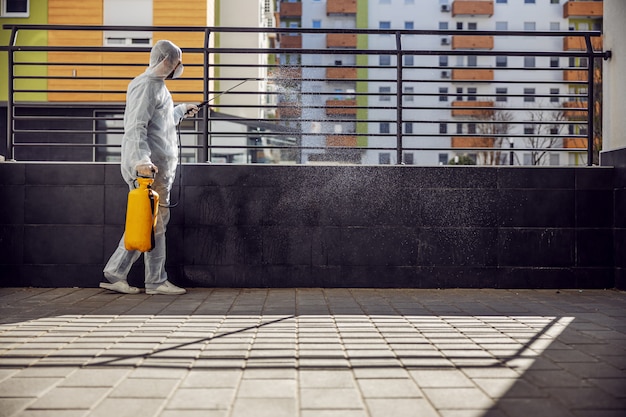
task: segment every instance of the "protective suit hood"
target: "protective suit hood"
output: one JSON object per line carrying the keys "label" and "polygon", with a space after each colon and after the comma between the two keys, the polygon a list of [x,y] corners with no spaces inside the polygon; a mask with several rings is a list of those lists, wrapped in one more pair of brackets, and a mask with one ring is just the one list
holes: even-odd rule
{"label": "protective suit hood", "polygon": [[170,41],[166,40],[160,40],[151,48],[150,59],[150,66],[146,71],[149,75],[160,78],[177,78],[181,76],[183,72],[182,57],[182,53],[181,49]]}

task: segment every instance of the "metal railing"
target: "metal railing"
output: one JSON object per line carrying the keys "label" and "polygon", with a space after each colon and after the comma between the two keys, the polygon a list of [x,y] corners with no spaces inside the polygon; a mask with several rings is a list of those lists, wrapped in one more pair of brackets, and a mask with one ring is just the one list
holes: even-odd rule
{"label": "metal railing", "polygon": [[[598,120],[601,106],[599,68],[611,53],[594,46],[601,33],[576,31],[552,32],[266,28],[73,26],[43,25],[4,25],[12,31],[8,46],[7,155],[18,160],[116,160],[119,152],[126,84],[147,66],[148,45],[114,46],[45,45],[21,44],[18,34],[30,32],[65,33],[147,33],[151,43],[166,36],[181,40],[185,70],[182,79],[167,81],[175,101],[210,101],[210,109],[181,124],[184,160],[189,162],[354,163],[384,163],[432,165],[468,158],[482,164],[547,164],[549,154],[579,155],[588,166],[594,161],[594,141],[601,137]],[[501,38],[517,48],[497,48]]]}

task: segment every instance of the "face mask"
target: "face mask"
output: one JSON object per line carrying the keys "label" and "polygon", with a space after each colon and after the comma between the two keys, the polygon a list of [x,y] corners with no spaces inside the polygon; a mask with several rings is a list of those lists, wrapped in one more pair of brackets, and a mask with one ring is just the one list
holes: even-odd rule
{"label": "face mask", "polygon": [[182,75],[184,68],[184,67],[180,61],[178,64],[166,78],[169,79],[173,79],[178,78]]}

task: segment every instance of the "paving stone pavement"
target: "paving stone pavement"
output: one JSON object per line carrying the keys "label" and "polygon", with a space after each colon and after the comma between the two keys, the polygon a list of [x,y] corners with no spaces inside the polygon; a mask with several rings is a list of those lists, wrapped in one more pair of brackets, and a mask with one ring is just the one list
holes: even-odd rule
{"label": "paving stone pavement", "polygon": [[626,416],[626,292],[607,290],[563,290],[285,289],[193,289],[181,296],[121,295],[94,288],[0,288],[0,417],[156,416],[163,417],[380,417],[611,417]]}

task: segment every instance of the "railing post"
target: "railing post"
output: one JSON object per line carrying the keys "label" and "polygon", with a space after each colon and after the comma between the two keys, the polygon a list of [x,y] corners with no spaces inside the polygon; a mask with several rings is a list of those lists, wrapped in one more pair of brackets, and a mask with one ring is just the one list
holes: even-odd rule
{"label": "railing post", "polygon": [[[205,28],[204,48],[203,55],[204,60],[203,77],[203,100],[205,101],[209,100],[209,67],[210,61],[209,56],[210,36],[211,32],[209,28]],[[202,140],[202,151],[203,153],[202,157],[204,162],[210,162],[211,160],[209,141],[209,128],[210,106],[207,105],[204,110],[203,119],[204,126],[202,128],[202,133],[200,136],[200,140]]]}
{"label": "railing post", "polygon": [[401,33],[396,31],[395,35],[396,39],[397,75],[396,113],[397,117],[396,124],[396,138],[397,142],[396,149],[397,154],[396,158],[397,164],[403,164],[403,151],[402,136],[403,118],[402,109],[403,93],[402,89],[403,79],[402,75],[403,57],[401,39]]}
{"label": "railing post", "polygon": [[587,90],[588,97],[587,102],[587,166],[593,166],[594,127],[594,113],[595,109],[594,96],[594,80],[595,58],[590,34],[586,34],[585,37],[587,57],[588,57],[587,82],[588,87]]}
{"label": "railing post", "polygon": [[14,95],[14,49],[18,29],[13,26],[8,44],[8,84],[7,107],[7,159],[15,159],[13,141],[14,127],[13,129]]}

